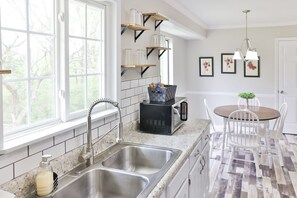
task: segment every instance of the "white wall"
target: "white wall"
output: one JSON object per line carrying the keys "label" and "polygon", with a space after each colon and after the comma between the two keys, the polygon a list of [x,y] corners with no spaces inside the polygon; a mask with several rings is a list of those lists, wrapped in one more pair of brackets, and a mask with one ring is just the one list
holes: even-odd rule
{"label": "white wall", "polygon": [[[234,104],[237,99],[237,95],[239,92],[248,91],[255,92],[264,106],[275,106],[275,66],[275,39],[285,37],[296,37],[297,33],[297,26],[288,26],[284,27],[256,28],[248,28],[248,36],[250,39],[254,48],[256,48],[260,57],[260,78],[250,78],[244,77],[243,70],[243,61],[237,61],[236,74],[221,74],[221,53],[233,53],[235,49],[240,47],[245,35],[244,29],[227,29],[209,30],[207,34],[207,39],[196,41],[189,41],[188,43],[187,86],[187,94],[189,101],[190,118],[202,118],[206,117],[204,111],[203,102],[203,98],[208,98],[210,107],[213,107],[224,104]],[[214,57],[214,77],[199,77],[199,57],[203,56],[210,56]]]}

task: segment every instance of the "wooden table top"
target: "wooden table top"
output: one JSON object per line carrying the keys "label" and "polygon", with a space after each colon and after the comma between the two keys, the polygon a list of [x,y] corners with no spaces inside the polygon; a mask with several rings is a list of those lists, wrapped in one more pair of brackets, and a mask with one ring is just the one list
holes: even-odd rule
{"label": "wooden table top", "polygon": [[[259,106],[261,107],[252,107],[248,108],[249,110],[253,112],[258,116],[260,122],[261,121],[265,121],[275,119],[279,117],[280,117],[280,112],[277,110],[271,108],[265,107]],[[215,114],[225,118],[229,118],[228,117],[233,111],[241,109],[238,105],[226,105],[224,106],[220,106],[215,108],[214,111]]]}

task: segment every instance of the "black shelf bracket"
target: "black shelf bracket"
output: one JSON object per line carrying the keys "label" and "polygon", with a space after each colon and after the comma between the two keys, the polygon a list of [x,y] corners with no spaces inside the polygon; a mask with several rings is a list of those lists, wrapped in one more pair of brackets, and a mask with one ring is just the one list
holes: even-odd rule
{"label": "black shelf bracket", "polygon": [[146,15],[148,16],[143,16],[143,24],[145,27],[145,24],[149,19],[151,16],[152,15]]}
{"label": "black shelf bracket", "polygon": [[121,29],[121,35],[126,31],[127,27],[128,26],[122,26]]}
{"label": "black shelf bracket", "polygon": [[151,49],[147,49],[147,58],[148,58],[150,54],[154,51],[154,48],[149,48]]}
{"label": "black shelf bracket", "polygon": [[166,50],[165,48],[158,56],[159,60],[160,58],[164,53]]}
{"label": "black shelf bracket", "polygon": [[126,69],[123,69],[121,72],[121,76],[123,76],[126,71]]}
{"label": "black shelf bracket", "polygon": [[[141,36],[144,31],[145,30],[134,30],[134,41],[135,43],[140,36]],[[139,32],[139,33],[138,34],[138,32]]]}
{"label": "black shelf bracket", "polygon": [[143,77],[143,75],[147,70],[149,67],[149,66],[144,69],[141,67],[141,77]]}
{"label": "black shelf bracket", "polygon": [[155,23],[155,30],[160,26],[163,21],[164,20],[156,20]]}

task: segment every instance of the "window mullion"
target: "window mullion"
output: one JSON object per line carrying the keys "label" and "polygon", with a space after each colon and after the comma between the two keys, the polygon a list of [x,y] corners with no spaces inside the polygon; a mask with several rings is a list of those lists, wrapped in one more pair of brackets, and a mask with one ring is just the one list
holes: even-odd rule
{"label": "window mullion", "polygon": [[31,69],[31,52],[30,45],[31,45],[29,25],[29,0],[26,0],[26,25],[27,47],[27,77],[28,79],[26,85],[27,83],[27,96],[28,96],[26,105],[27,111],[27,122],[28,124],[31,123],[31,111],[30,104],[32,104],[31,101],[32,97],[31,99],[31,77],[30,73]]}
{"label": "window mullion", "polygon": [[87,14],[88,10],[87,7],[88,7],[86,3],[85,5],[85,40],[84,38],[85,42],[85,47],[84,51],[85,49],[84,57],[85,55],[84,59],[85,63],[84,62],[85,68],[85,73],[84,77],[85,85],[84,93],[85,91],[84,97],[85,95],[84,102],[85,102],[84,107],[87,108],[88,100],[87,92],[88,88],[88,83],[87,76],[88,70],[86,69],[88,69],[87,65],[88,63],[87,58],[88,54],[87,56],[88,50],[87,51],[88,47],[88,40],[87,38],[88,34],[87,36],[88,22],[87,18],[88,12]]}

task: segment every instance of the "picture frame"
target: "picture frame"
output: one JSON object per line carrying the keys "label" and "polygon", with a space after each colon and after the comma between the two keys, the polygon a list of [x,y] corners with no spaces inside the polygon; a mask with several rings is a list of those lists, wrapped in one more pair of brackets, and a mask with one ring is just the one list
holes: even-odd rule
{"label": "picture frame", "polygon": [[214,57],[199,57],[199,75],[202,77],[213,77],[214,75],[213,58]]}
{"label": "picture frame", "polygon": [[234,53],[221,53],[221,73],[224,74],[236,74],[236,60],[233,59]]}
{"label": "picture frame", "polygon": [[244,77],[260,77],[260,57],[258,55],[258,58],[259,60],[254,60],[244,61]]}

